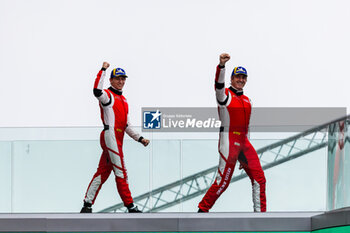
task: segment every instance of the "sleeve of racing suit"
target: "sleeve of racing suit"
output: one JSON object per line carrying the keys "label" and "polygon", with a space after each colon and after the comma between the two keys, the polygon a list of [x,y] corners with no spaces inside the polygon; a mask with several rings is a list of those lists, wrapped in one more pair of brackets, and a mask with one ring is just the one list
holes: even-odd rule
{"label": "sleeve of racing suit", "polygon": [[141,140],[144,138],[138,134],[130,123],[129,113],[127,116],[127,126],[125,130],[126,133],[132,138],[136,141],[141,142]]}
{"label": "sleeve of racing suit", "polygon": [[225,66],[222,66],[218,65],[216,70],[215,81],[215,88],[217,101],[220,105],[224,105],[227,103],[228,99],[228,95],[226,95],[225,90]]}
{"label": "sleeve of racing suit", "polygon": [[106,74],[106,70],[107,69],[103,68],[98,72],[96,79],[95,80],[93,92],[95,97],[104,105],[108,105],[108,104],[110,101],[111,100],[108,95],[103,89],[104,77],[105,79]]}

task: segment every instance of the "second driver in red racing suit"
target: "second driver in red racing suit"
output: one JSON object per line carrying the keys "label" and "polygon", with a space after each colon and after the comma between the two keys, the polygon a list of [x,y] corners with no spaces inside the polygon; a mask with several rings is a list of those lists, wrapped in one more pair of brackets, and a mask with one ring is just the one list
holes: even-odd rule
{"label": "second driver in red racing suit", "polygon": [[101,133],[100,138],[100,143],[103,150],[98,167],[97,171],[94,175],[87,189],[84,200],[84,205],[81,211],[83,213],[92,213],[92,206],[103,184],[109,176],[113,169],[118,192],[125,206],[129,212],[140,212],[134,204],[128,184],[127,173],[124,162],[123,143],[124,133],[126,132],[130,137],[146,146],[148,145],[149,140],[144,138],[134,131],[130,124],[128,112],[128,104],[125,98],[122,94],[122,89],[125,83],[127,77],[124,70],[120,68],[112,69],[110,80],[111,86],[107,89],[103,89],[104,78],[106,74],[106,70],[109,66],[109,63],[104,62],[102,68],[97,75],[94,86],[94,95],[99,101],[101,113],[101,118],[104,125],[104,129]]}
{"label": "second driver in red racing suit", "polygon": [[255,212],[266,212],[266,207],[265,184],[266,183],[265,176],[263,171],[257,154],[247,137],[251,112],[251,103],[249,98],[243,94],[243,88],[247,80],[247,73],[245,68],[241,67],[236,67],[233,71],[231,78],[231,87],[224,89],[225,77],[225,64],[230,58],[229,54],[220,54],[220,63],[217,67],[215,82],[215,88],[218,107],[219,117],[221,121],[221,126],[219,140],[219,152],[220,156],[218,170],[216,178],[214,182],[209,189],[198,206],[199,208],[198,212],[208,212],[222,193],[226,190],[231,180],[237,160],[238,160],[250,179],[252,184],[253,204],[253,208]]}

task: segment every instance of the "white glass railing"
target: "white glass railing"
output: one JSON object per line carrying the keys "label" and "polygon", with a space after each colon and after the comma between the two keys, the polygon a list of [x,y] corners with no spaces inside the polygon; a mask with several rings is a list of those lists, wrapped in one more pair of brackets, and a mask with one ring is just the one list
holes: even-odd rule
{"label": "white glass railing", "polygon": [[[0,173],[1,185],[0,212],[5,213],[74,212],[79,212],[86,189],[97,167],[101,153],[99,142],[100,127],[86,127],[68,128],[0,128]],[[124,152],[126,167],[128,171],[130,188],[133,198],[214,166],[218,165],[219,156],[217,151],[218,145],[218,133],[190,133],[184,134],[176,133],[170,134],[151,132],[143,135],[151,140],[150,146],[146,147],[130,139],[126,134],[124,144]],[[271,168],[265,171],[267,182],[267,201],[268,211],[325,210],[326,206],[327,173],[326,162],[326,147],[298,158]],[[251,188],[250,180],[245,178],[231,184],[212,209],[213,212],[230,211],[252,211]],[[121,202],[116,190],[113,172],[102,188],[93,208],[95,212]],[[204,194],[162,210],[164,212],[192,212],[197,211],[197,206]],[[264,138],[264,134],[251,135],[251,141],[256,150],[284,138],[285,135]],[[241,172],[236,168],[235,173]],[[157,201],[153,198],[150,203]]]}

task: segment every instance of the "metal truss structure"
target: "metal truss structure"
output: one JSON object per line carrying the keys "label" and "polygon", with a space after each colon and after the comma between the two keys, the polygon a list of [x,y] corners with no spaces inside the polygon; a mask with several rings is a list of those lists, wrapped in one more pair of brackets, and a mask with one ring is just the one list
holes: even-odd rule
{"label": "metal truss structure", "polygon": [[[257,150],[261,164],[264,170],[271,168],[327,146],[328,142],[327,134],[333,135],[336,129],[337,131],[336,123],[344,120],[349,123],[350,119],[350,115],[336,120],[310,129],[304,132],[264,147]],[[205,193],[215,179],[217,170],[217,166],[202,171],[177,181],[158,188],[149,192],[143,194],[134,198],[134,203],[144,212],[157,212],[193,198]],[[125,208],[122,203],[120,203],[104,209],[99,212],[126,212]],[[231,183],[247,177],[246,173],[242,170],[238,170],[236,166],[231,182]]]}

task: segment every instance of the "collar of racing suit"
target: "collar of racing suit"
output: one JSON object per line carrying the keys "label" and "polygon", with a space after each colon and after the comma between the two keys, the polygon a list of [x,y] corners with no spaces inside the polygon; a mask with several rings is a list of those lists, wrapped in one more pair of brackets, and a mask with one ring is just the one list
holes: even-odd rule
{"label": "collar of racing suit", "polygon": [[116,89],[111,86],[111,87],[108,88],[109,90],[118,95],[122,95],[122,91]]}
{"label": "collar of racing suit", "polygon": [[243,94],[243,90],[240,91],[231,86],[228,88],[233,92],[238,96],[244,95]]}

